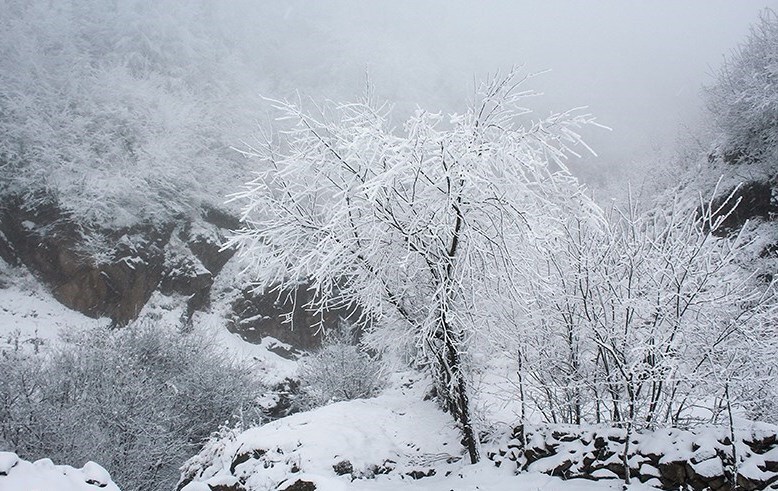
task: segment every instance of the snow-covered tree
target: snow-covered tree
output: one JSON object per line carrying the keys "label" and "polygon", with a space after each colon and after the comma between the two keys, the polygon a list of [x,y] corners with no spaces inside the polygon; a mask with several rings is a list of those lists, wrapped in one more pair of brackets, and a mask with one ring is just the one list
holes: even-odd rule
{"label": "snow-covered tree", "polygon": [[[749,242],[743,234],[722,239],[715,234],[736,203],[731,199],[703,201],[697,209],[686,209],[677,203],[641,212],[633,201],[625,210],[613,209],[597,227],[580,220],[572,222],[560,246],[547,252],[547,261],[537,263],[548,274],[535,289],[536,324],[522,341],[525,390],[548,420],[579,423],[583,421],[615,422],[628,428],[683,424],[687,416],[705,414],[714,420],[722,409],[726,387],[737,387],[741,393],[763,394],[771,388],[776,367],[775,321],[776,301],[774,287],[757,280],[753,271],[744,270],[741,263],[750,253]],[[753,403],[748,396],[737,401],[743,406]],[[763,415],[766,420],[778,415]]]}
{"label": "snow-covered tree", "polygon": [[227,4],[212,2],[126,0],[107,2],[96,0],[67,0],[52,3],[46,0],[0,0],[0,195],[4,201],[15,197],[31,208],[42,201],[53,202],[76,221],[88,227],[125,227],[148,221],[159,223],[196,214],[201,204],[223,204],[223,196],[240,184],[242,159],[230,147],[248,134],[261,102],[255,92],[275,85],[272,74],[293,72],[288,56],[278,52],[277,34],[292,37],[287,23],[277,22],[284,12],[281,7],[247,2]]}
{"label": "snow-covered tree", "polygon": [[721,154],[726,162],[734,164],[759,162],[772,176],[778,169],[775,163],[778,146],[778,46],[778,15],[770,10],[765,10],[756,24],[752,26],[750,34],[744,43],[733,52],[720,69],[715,84],[708,88],[708,100],[711,112],[721,134],[719,145]]}
{"label": "snow-covered tree", "polygon": [[578,183],[567,171],[563,161],[578,147],[587,149],[576,131],[594,119],[574,110],[533,121],[521,102],[534,93],[521,88],[528,77],[513,69],[507,76],[496,76],[484,82],[467,111],[447,117],[419,109],[398,131],[391,126],[387,105],[376,103],[370,94],[357,103],[315,105],[312,111],[305,110],[300,102],[275,101],[281,120],[292,124],[248,150],[246,154],[261,159],[259,174],[235,199],[244,200],[243,227],[231,240],[254,265],[259,285],[282,290],[305,279],[316,292],[313,308],[323,309],[345,305],[358,306],[368,327],[367,341],[377,349],[411,349],[418,364],[429,368],[436,378],[439,394],[459,424],[472,462],[479,460],[477,436],[471,415],[468,367],[473,335],[502,327],[496,324],[495,311],[521,302],[522,283],[532,256],[560,232],[559,219],[589,205]]}

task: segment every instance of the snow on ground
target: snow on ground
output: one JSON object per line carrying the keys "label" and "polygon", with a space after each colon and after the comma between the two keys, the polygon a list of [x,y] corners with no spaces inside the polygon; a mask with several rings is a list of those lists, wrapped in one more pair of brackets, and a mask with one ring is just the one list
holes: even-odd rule
{"label": "snow on ground", "polygon": [[48,346],[58,338],[60,330],[70,328],[78,328],[103,326],[109,323],[109,319],[93,319],[66,307],[55,300],[51,295],[24,267],[10,267],[0,260],[0,350],[8,349],[39,348]]}
{"label": "snow on ground", "polygon": [[0,452],[0,491],[120,491],[106,470],[94,462],[88,462],[80,469],[64,465],[56,465],[49,459],[42,459],[35,462],[30,462],[19,458],[16,454],[9,452]]}
{"label": "snow on ground", "polygon": [[[215,348],[225,351],[227,355],[247,364],[260,381],[269,386],[281,383],[285,378],[295,378],[298,364],[296,360],[285,358],[273,351],[277,348],[288,351],[293,351],[292,347],[269,336],[263,338],[261,343],[257,344],[248,343],[238,335],[230,332],[226,326],[226,314],[229,307],[229,299],[216,297],[207,311],[194,313],[191,324],[196,335],[208,339]],[[182,297],[168,296],[155,292],[139,314],[139,322],[154,322],[176,329],[180,328],[185,307],[186,299]]]}
{"label": "snow on ground", "polygon": [[[424,399],[430,388],[428,379],[414,373],[394,375],[389,388],[376,398],[340,402],[283,418],[263,426],[229,434],[211,442],[182,468],[184,479],[194,479],[182,491],[207,489],[203,484],[231,486],[240,480],[249,491],[280,490],[300,480],[314,483],[318,491],[364,490],[386,491],[402,489],[413,490],[494,490],[505,489],[574,491],[622,489],[619,480],[587,481],[565,481],[537,473],[527,473],[516,476],[508,466],[499,469],[491,461],[471,466],[459,441],[461,436],[449,415],[441,411],[434,401]],[[637,485],[630,489],[635,490],[654,488]]]}
{"label": "snow on ground", "polygon": [[281,383],[285,378],[296,378],[298,364],[296,360],[283,357],[273,351],[278,348],[288,352],[294,351],[291,346],[269,336],[265,336],[259,344],[248,343],[237,334],[231,332],[226,328],[224,315],[218,309],[213,309],[207,312],[196,312],[193,321],[195,328],[211,336],[215,342],[233,356],[250,364],[253,370],[265,384],[270,385]]}

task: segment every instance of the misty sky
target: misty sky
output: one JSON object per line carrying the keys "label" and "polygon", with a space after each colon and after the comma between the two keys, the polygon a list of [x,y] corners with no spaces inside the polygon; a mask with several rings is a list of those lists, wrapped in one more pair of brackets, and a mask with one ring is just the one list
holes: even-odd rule
{"label": "misty sky", "polygon": [[[290,73],[281,85],[317,91],[315,95],[346,99],[359,91],[367,68],[379,94],[397,102],[397,110],[402,115],[417,104],[431,110],[456,111],[472,93],[474,77],[521,63],[531,72],[552,70],[533,81],[532,87],[546,95],[531,104],[542,113],[551,109],[561,110],[585,104],[613,132],[590,132],[587,139],[601,155],[598,167],[644,160],[646,155],[666,152],[675,145],[680,126],[694,125],[702,105],[701,88],[720,65],[723,57],[743,41],[763,7],[778,8],[778,1],[713,0],[653,1],[424,1],[294,2],[286,4],[278,22],[286,23],[278,51],[289,57]],[[295,62],[317,65],[315,80],[295,80]]]}

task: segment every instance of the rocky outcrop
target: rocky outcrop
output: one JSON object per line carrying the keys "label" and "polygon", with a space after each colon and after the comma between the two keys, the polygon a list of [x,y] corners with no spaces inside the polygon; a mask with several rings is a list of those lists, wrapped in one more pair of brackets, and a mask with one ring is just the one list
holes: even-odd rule
{"label": "rocky outcrop", "polygon": [[171,226],[154,227],[150,226],[88,234],[53,203],[30,209],[20,202],[14,202],[4,206],[0,227],[18,263],[22,263],[49,286],[55,298],[66,306],[92,317],[109,317],[116,323],[122,324],[134,319],[160,281],[164,256],[163,247],[170,237]]}
{"label": "rocky outcrop", "polygon": [[139,225],[134,227],[114,230],[86,229],[59,208],[54,200],[31,209],[21,200],[9,200],[0,210],[0,257],[10,264],[23,264],[47,285],[56,299],[68,307],[92,317],[109,317],[116,325],[123,325],[134,319],[149,299],[152,293],[159,288],[168,294],[179,294],[188,297],[187,315],[206,306],[213,279],[232,255],[231,251],[222,251],[220,245],[222,237],[218,227],[203,220],[204,225],[193,226],[190,222]]}
{"label": "rocky outcrop", "polygon": [[346,309],[332,309],[320,315],[305,307],[312,299],[313,294],[307,284],[300,284],[294,291],[278,293],[274,292],[268,293],[258,292],[251,288],[244,289],[239,297],[233,302],[231,319],[229,319],[228,328],[231,332],[236,333],[248,342],[259,343],[263,337],[269,336],[302,350],[311,350],[320,347],[322,339],[321,325],[327,330],[336,327],[343,321],[353,323],[358,317],[355,311]]}
{"label": "rocky outcrop", "polygon": [[[726,216],[714,234],[721,236],[726,236],[741,229],[747,221],[755,219],[772,220],[778,216],[778,203],[773,195],[774,184],[768,181],[750,181],[742,184],[736,188],[720,195],[710,204],[714,211],[720,209],[719,216]],[[737,204],[733,211],[732,207]],[[727,198],[731,201],[726,202]]]}
{"label": "rocky outcrop", "polygon": [[607,478],[625,479],[627,471],[632,479],[666,490],[680,489],[722,491],[727,490],[749,491],[767,489],[778,489],[778,427],[756,424],[750,430],[736,432],[734,447],[727,428],[716,427],[691,430],[666,429],[632,435],[624,465],[625,430],[610,428],[589,428],[566,426],[520,426],[515,429],[510,440],[496,452],[490,454],[489,458],[499,465],[510,463],[516,466],[518,472],[526,470],[542,472],[565,479],[580,478],[595,480]]}
{"label": "rocky outcrop", "polygon": [[[111,230],[85,228],[58,207],[55,200],[32,208],[19,199],[3,203],[0,209],[0,257],[9,264],[24,265],[48,286],[56,299],[68,307],[95,318],[109,317],[115,325],[123,325],[135,319],[156,290],[165,295],[183,297],[186,304],[182,320],[188,323],[194,312],[208,308],[214,281],[235,252],[221,248],[228,230],[239,227],[239,221],[228,213],[212,207],[203,208],[201,219],[182,219],[177,222],[141,225],[130,228]],[[279,345],[279,355],[294,358],[303,350],[316,349],[321,343],[320,324],[330,329],[355,316],[345,309],[329,311],[318,316],[304,307],[311,299],[311,293],[304,284],[292,292],[261,294],[244,285],[231,285],[239,292],[228,315],[229,328],[249,342],[258,343],[268,335],[294,348],[287,351]],[[290,323],[285,320],[291,311]]]}

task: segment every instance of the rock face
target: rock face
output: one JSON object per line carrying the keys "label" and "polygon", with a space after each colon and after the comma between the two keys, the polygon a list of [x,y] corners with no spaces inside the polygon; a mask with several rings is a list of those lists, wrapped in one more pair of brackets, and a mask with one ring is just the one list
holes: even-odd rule
{"label": "rock face", "polygon": [[[322,334],[318,326],[322,325],[326,328],[336,327],[341,321],[354,322],[358,316],[353,310],[340,309],[327,311],[322,315],[318,315],[304,307],[311,300],[312,294],[306,284],[301,284],[295,291],[289,292],[261,294],[247,287],[232,305],[233,314],[228,323],[228,330],[240,335],[247,342],[257,343],[265,336],[270,336],[300,349],[307,350],[317,349],[321,344]],[[291,312],[290,320],[285,316]]]}
{"label": "rock face", "polygon": [[31,209],[19,200],[12,200],[0,209],[0,257],[12,264],[23,264],[48,285],[56,299],[68,307],[92,317],[109,317],[116,325],[123,325],[134,319],[157,288],[189,297],[188,313],[206,306],[213,278],[231,256],[231,251],[222,252],[219,247],[220,231],[216,226],[194,230],[189,223],[146,225],[117,230],[86,231],[53,203]]}
{"label": "rock face", "polygon": [[730,203],[722,211],[721,215],[727,214],[734,203],[739,203],[735,208],[723,221],[716,234],[722,236],[738,231],[747,221],[759,218],[765,220],[773,220],[778,214],[778,203],[773,196],[773,190],[777,185],[767,181],[749,181],[715,199],[711,205],[714,210],[720,208],[728,197],[732,195]]}
{"label": "rock face", "polygon": [[135,317],[159,283],[164,256],[163,248],[170,235],[170,227],[154,228],[150,227],[120,230],[99,237],[111,246],[109,258],[104,261],[90,256],[88,243],[81,231],[69,217],[52,204],[31,210],[17,202],[3,208],[0,229],[13,249],[15,262],[24,264],[49,286],[56,299],[68,307],[92,317],[109,317],[116,323],[124,324]]}
{"label": "rock face", "polygon": [[[195,312],[208,308],[214,281],[234,254],[233,250],[221,250],[227,231],[240,226],[239,220],[223,211],[210,207],[203,208],[201,219],[112,230],[86,230],[53,202],[30,209],[21,199],[0,204],[0,257],[9,264],[24,265],[48,286],[57,300],[68,307],[95,318],[108,316],[115,325],[124,325],[134,320],[154,292],[184,297],[186,305],[182,320],[187,323]],[[342,310],[329,311],[322,316],[315,315],[304,307],[311,295],[305,285],[280,297],[275,293],[264,295],[255,293],[252,288],[239,285],[242,290],[232,304],[232,311],[229,315],[229,328],[249,342],[258,343],[268,335],[294,347],[277,354],[290,357],[299,355],[298,350],[313,350],[321,345],[320,325],[330,328],[353,316],[353,312]],[[285,322],[288,312],[292,312],[291,322]]]}
{"label": "rock face", "polygon": [[528,470],[542,472],[567,479],[578,478],[597,480],[603,478],[625,478],[628,471],[631,478],[667,490],[683,489],[720,491],[733,490],[748,491],[766,489],[770,486],[778,487],[778,427],[767,425],[757,425],[749,431],[737,431],[737,467],[733,459],[732,442],[727,428],[715,427],[692,430],[667,429],[631,435],[626,466],[624,460],[625,432],[621,429],[550,426],[516,427],[508,443],[488,457],[500,466],[512,462],[519,471]]}

